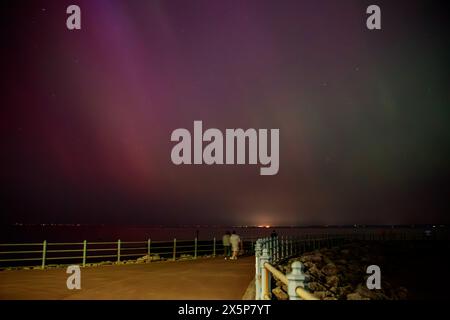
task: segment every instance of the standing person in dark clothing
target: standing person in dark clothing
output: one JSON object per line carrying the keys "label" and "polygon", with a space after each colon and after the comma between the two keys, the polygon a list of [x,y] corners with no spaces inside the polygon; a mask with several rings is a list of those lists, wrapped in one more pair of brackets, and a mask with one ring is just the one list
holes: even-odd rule
{"label": "standing person in dark clothing", "polygon": [[230,257],[231,253],[231,248],[230,237],[231,235],[229,231],[227,231],[223,236],[222,240],[222,244],[223,244],[225,260],[226,260]]}

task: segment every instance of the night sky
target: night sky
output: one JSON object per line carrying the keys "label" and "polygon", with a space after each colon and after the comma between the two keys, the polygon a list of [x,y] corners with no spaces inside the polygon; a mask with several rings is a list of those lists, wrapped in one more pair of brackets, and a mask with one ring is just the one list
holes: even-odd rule
{"label": "night sky", "polygon": [[[2,67],[1,127],[2,147],[2,223],[65,223],[297,225],[320,224],[376,224],[449,223],[450,131],[448,20],[448,10],[438,1],[396,1],[326,0],[266,1],[255,0],[125,1],[1,1]],[[274,176],[259,176],[259,165],[174,166],[170,160],[172,131],[178,128],[193,130],[193,120],[202,120],[204,128],[280,128],[280,171]],[[70,32],[66,27],[66,7],[71,4],[80,5],[82,14],[82,30]],[[366,28],[366,7],[371,4],[380,5],[382,13],[382,30],[371,31]]]}

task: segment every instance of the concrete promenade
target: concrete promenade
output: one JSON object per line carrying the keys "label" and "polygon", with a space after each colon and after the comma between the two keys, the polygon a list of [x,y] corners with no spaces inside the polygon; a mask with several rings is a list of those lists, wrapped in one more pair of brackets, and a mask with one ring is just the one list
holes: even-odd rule
{"label": "concrete promenade", "polygon": [[30,270],[0,271],[0,299],[126,299],[174,299],[178,300],[191,299],[207,299],[211,300],[220,299],[241,299],[254,276],[254,257],[244,257],[235,261],[218,258],[201,258],[197,260],[158,262],[143,264],[109,265],[81,268],[81,290],[70,290],[65,286],[68,275],[65,268],[42,270]]}

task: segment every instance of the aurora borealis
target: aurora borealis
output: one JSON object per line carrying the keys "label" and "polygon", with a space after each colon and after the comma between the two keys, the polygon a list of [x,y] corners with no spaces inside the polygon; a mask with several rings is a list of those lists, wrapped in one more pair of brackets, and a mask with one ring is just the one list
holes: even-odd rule
{"label": "aurora borealis", "polygon": [[[449,74],[446,26],[447,12],[440,1],[299,0],[295,1],[219,0],[163,1],[7,1],[2,4],[2,162],[3,200],[2,223],[27,222],[165,224],[353,224],[448,223],[449,163]],[[280,128],[280,169],[276,176],[260,176],[254,166],[174,166],[170,159],[171,131],[191,126],[196,119],[214,128]],[[365,26],[365,8],[375,2],[382,9],[382,30],[369,31]],[[82,11],[82,30],[70,31],[65,27],[66,6],[77,3]]]}

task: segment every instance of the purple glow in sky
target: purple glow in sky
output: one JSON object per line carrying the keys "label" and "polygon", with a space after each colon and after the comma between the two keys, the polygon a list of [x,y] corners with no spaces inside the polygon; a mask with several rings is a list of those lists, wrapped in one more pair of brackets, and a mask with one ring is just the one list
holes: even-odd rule
{"label": "purple glow in sky", "polygon": [[[370,31],[365,27],[366,9],[370,2],[357,0],[335,1],[236,1],[106,1],[76,1],[82,11],[82,30],[70,32],[65,26],[67,1],[38,1],[3,4],[3,95],[1,125],[3,141],[2,172],[5,194],[3,222],[141,223],[188,224],[368,224],[420,223],[447,221],[449,162],[447,147],[449,140],[448,49],[444,48],[446,36],[441,28],[446,22],[437,2],[417,1],[376,1],[382,9],[382,31]],[[275,176],[260,176],[256,166],[174,166],[170,159],[172,131],[178,128],[192,128],[193,120],[202,120],[206,128],[280,128],[280,172]]]}

